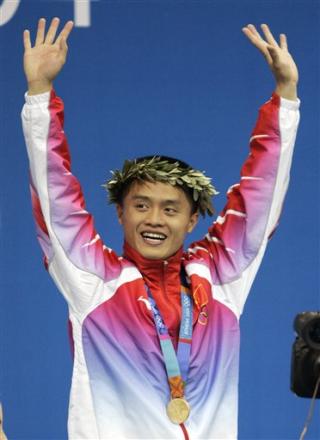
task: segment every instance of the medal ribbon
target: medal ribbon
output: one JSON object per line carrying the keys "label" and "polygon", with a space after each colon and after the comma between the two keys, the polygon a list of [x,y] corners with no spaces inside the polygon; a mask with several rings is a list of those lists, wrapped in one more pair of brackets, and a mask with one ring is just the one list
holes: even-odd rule
{"label": "medal ribbon", "polygon": [[189,365],[192,337],[192,300],[188,290],[183,286],[181,286],[181,303],[182,315],[180,327],[177,354],[175,351],[167,327],[164,322],[159,310],[153,297],[150,289],[146,286],[147,291],[160,344],[163,355],[172,397],[183,397],[184,393],[184,385],[187,379]]}

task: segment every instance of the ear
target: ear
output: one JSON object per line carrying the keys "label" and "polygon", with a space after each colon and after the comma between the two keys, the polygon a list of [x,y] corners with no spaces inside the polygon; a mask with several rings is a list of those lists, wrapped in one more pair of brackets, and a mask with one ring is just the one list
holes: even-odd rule
{"label": "ear", "polygon": [[188,233],[191,233],[196,225],[197,225],[199,217],[199,213],[197,211],[190,216],[188,228]]}
{"label": "ear", "polygon": [[123,224],[123,207],[119,204],[117,204],[116,207],[117,212],[118,220],[121,225]]}

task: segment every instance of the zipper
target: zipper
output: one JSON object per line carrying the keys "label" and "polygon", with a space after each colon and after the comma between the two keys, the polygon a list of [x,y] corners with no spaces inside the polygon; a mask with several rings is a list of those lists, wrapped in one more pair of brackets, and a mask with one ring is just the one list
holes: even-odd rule
{"label": "zipper", "polygon": [[168,261],[164,260],[163,263],[163,267],[161,279],[161,287],[164,294],[165,297],[166,295],[166,286],[165,282],[166,274],[166,270],[168,265]]}
{"label": "zipper", "polygon": [[[167,292],[166,285],[165,279],[166,281],[166,276],[168,264],[169,264],[167,260],[163,260],[163,265],[161,277],[161,288],[163,295],[163,296],[166,300],[167,296]],[[170,329],[168,325],[167,329],[168,328],[169,335],[172,341],[173,341],[173,339],[170,333]],[[166,323],[165,320],[164,322]]]}

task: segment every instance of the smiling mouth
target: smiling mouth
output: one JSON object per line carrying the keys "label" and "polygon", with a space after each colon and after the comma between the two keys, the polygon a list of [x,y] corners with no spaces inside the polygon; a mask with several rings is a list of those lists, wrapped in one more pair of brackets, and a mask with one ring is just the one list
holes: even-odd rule
{"label": "smiling mouth", "polygon": [[154,245],[158,245],[163,243],[167,237],[165,234],[160,233],[146,232],[142,232],[141,235],[143,239],[146,243]]}

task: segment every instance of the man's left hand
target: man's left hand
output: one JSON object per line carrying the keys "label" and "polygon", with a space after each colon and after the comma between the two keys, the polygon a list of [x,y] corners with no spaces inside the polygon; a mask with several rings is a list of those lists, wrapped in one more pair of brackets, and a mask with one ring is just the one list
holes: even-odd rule
{"label": "man's left hand", "polygon": [[274,75],[276,82],[276,88],[275,92],[281,96],[287,99],[293,100],[297,99],[298,69],[292,57],[288,51],[287,39],[285,34],[280,34],[279,43],[274,38],[269,28],[266,24],[262,24],[261,28],[264,35],[264,39],[258,32],[254,25],[249,24],[242,29],[243,32],[255,47],[256,46],[264,56],[270,68]]}

